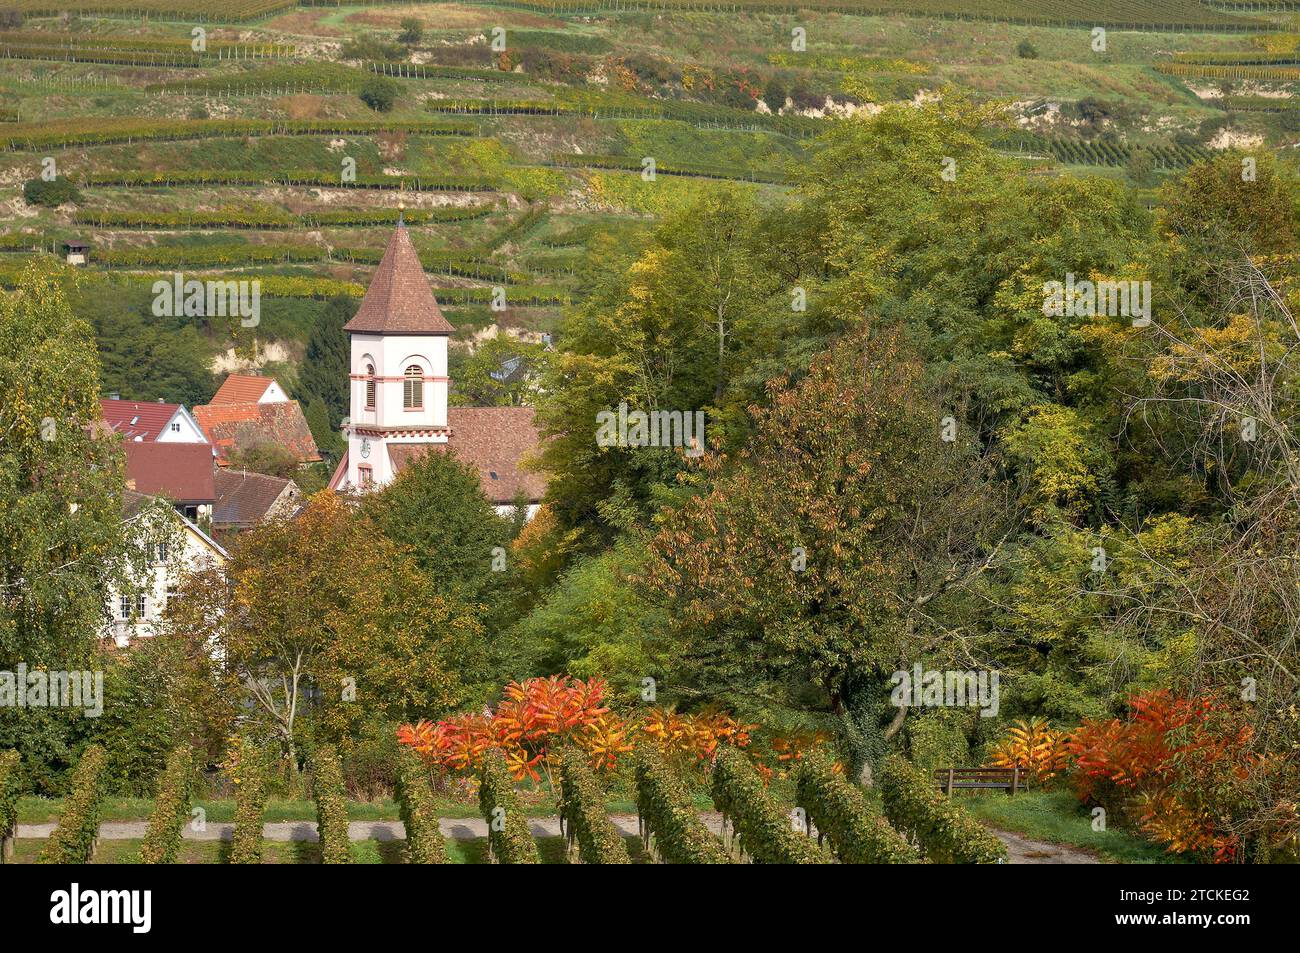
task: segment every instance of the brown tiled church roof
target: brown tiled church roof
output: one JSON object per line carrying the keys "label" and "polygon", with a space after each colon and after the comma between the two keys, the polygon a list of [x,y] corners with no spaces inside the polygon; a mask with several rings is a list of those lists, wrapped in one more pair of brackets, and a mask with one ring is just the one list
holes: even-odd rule
{"label": "brown tiled church roof", "polygon": [[417,459],[430,449],[450,449],[458,459],[477,469],[484,493],[492,503],[500,505],[511,504],[520,494],[530,502],[540,502],[545,491],[546,479],[543,474],[523,469],[521,463],[526,456],[537,448],[539,441],[532,407],[462,407],[448,407],[448,421],[451,432],[447,443],[388,443],[388,452],[395,471],[399,473],[413,460]]}
{"label": "brown tiled church roof", "polygon": [[392,235],[355,316],[345,326],[344,331],[359,333],[394,334],[450,334],[454,330],[440,310],[405,226],[400,224]]}

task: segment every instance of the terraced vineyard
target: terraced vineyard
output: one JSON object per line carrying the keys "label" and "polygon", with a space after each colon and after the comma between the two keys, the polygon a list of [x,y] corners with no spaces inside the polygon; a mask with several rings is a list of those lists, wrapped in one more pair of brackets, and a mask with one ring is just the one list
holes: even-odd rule
{"label": "terraced vineyard", "polygon": [[990,20],[1010,23],[1162,30],[1204,29],[1253,31],[1265,29],[1259,23],[1192,0],[1095,0],[1084,5],[1066,0],[886,0],[811,0],[795,3],[790,0],[742,0],[710,2],[706,0],[510,0],[510,5],[569,15],[608,11],[673,10],[697,12],[723,12],[754,11],[791,13],[801,10],[830,11],[841,13],[872,14],[895,13],[921,17]]}
{"label": "terraced vineyard", "polygon": [[[1155,82],[1246,80],[1290,81],[1296,73],[1290,46],[1257,44],[1245,37],[1271,23],[1192,0],[1102,1],[1085,7],[1059,0],[873,2],[749,0],[725,4],[671,0],[523,0],[495,7],[412,7],[425,27],[423,39],[397,43],[405,7],[384,3],[349,6],[242,0],[218,8],[205,0],[87,1],[80,20],[65,24],[40,2],[20,0],[23,18],[0,29],[0,56],[11,66],[0,80],[0,162],[16,189],[35,177],[47,158],[80,194],[70,206],[29,206],[0,236],[5,255],[0,280],[11,285],[26,261],[73,238],[91,241],[89,273],[115,302],[140,301],[141,280],[169,267],[261,275],[268,298],[308,303],[361,289],[401,205],[430,273],[442,275],[439,296],[471,336],[497,324],[531,335],[551,332],[562,304],[579,295],[582,254],[606,230],[623,235],[702,189],[742,187],[780,203],[831,125],[875,97],[909,99],[941,85],[963,84],[975,61],[954,63],[918,42],[878,45],[880,23],[906,37],[917,23],[964,41],[990,31],[1019,29],[1059,57],[1067,38],[1080,61],[1088,58],[1086,26],[1216,30],[1217,39],[1162,41],[1140,68]],[[1136,112],[1130,130],[1030,127],[989,132],[1001,150],[1055,166],[1115,173],[1146,165],[1162,176],[1207,156],[1206,145],[1140,130]],[[1289,121],[1285,101],[1236,96],[1204,104],[1198,122],[1229,109],[1279,125]],[[720,23],[737,38],[725,61],[711,57],[709,38]],[[659,12],[693,12],[662,37],[644,27]],[[394,104],[384,113],[367,106],[360,94],[378,82]],[[792,50],[783,33],[806,20],[811,42],[807,52]],[[494,287],[508,288],[506,313],[488,311]],[[505,24],[505,51],[487,44],[496,24]],[[977,98],[999,95],[982,76]],[[231,342],[211,339],[211,355],[222,353]],[[197,49],[191,30],[200,24],[207,31]]]}

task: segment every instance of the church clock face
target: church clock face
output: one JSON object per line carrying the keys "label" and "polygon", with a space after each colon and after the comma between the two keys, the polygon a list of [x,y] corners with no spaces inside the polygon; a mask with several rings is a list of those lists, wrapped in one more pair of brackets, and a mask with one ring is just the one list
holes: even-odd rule
{"label": "church clock face", "polygon": [[363,458],[368,458],[370,454],[370,443],[367,437],[363,439],[360,445],[360,453]]}

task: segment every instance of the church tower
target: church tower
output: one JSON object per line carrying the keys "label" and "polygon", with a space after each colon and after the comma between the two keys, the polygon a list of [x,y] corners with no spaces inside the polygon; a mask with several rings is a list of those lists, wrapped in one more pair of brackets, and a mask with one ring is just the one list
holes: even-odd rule
{"label": "church tower", "polygon": [[448,341],[453,329],[439,308],[404,223],[399,221],[357,312],[344,328],[350,339],[350,420],[343,432],[349,449],[335,482],[359,491],[389,483],[409,458],[427,452],[432,444],[446,444],[448,437]]}

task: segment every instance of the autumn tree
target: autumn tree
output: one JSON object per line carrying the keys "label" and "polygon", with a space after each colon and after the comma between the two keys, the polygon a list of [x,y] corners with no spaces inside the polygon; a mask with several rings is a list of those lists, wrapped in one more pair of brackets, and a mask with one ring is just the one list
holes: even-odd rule
{"label": "autumn tree", "polygon": [[403,718],[445,710],[467,701],[471,684],[485,675],[478,667],[481,626],[464,604],[439,592],[413,561],[333,493],[322,492],[296,518],[272,521],[238,538],[225,566],[192,576],[176,601],[170,628],[174,636],[212,647],[223,661],[227,685],[244,693],[272,735],[279,739],[291,773],[297,771],[300,722],[306,716],[332,739],[347,739],[366,721]]}
{"label": "autumn tree", "polygon": [[848,336],[814,364],[798,386],[774,385],[770,409],[757,411],[756,438],[710,490],[662,516],[643,586],[648,598],[659,600],[672,620],[672,638],[657,646],[660,663],[684,684],[685,697],[728,698],[738,705],[768,700],[795,707],[822,707],[836,714],[858,770],[868,780],[908,711],[888,705],[890,674],[923,659],[946,658],[976,669],[986,662],[977,638],[963,627],[963,599],[990,565],[1013,523],[1007,492],[976,440],[956,424],[940,396],[925,387],[922,365],[897,330],[881,328]]}

